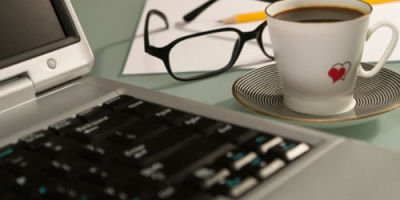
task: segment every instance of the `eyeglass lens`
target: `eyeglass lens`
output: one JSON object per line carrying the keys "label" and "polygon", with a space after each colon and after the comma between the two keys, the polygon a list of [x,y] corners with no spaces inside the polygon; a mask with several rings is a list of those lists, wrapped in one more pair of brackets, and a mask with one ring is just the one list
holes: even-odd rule
{"label": "eyeglass lens", "polygon": [[[232,58],[240,37],[235,31],[224,31],[222,32],[218,32],[191,38],[184,40],[176,44],[171,50],[169,58],[171,69],[175,76],[182,78],[188,78],[212,71],[216,71],[227,67]],[[181,73],[184,72],[189,72],[195,69],[201,69],[201,71],[197,71],[194,73]],[[204,44],[208,46],[205,48]]]}

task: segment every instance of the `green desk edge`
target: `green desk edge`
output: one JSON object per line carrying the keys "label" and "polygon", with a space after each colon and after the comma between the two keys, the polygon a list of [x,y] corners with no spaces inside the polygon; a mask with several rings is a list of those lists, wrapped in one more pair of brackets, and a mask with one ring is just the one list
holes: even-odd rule
{"label": "green desk edge", "polygon": [[[214,105],[267,118],[271,117],[261,115],[248,110],[239,104],[232,96],[231,89],[233,82],[246,71],[240,70],[232,70],[216,77],[205,80],[190,82],[180,82],[173,80],[168,74],[145,75],[121,76],[121,72],[124,66],[134,34],[141,15],[145,0],[72,0],[72,3],[79,18],[95,56],[95,63],[92,74],[150,89],[189,99],[210,105]],[[363,124],[339,128],[319,128],[320,130],[337,135],[365,141],[386,148],[400,150],[400,109],[395,110],[381,115],[374,120]],[[400,61],[386,64],[385,67],[400,73]]]}

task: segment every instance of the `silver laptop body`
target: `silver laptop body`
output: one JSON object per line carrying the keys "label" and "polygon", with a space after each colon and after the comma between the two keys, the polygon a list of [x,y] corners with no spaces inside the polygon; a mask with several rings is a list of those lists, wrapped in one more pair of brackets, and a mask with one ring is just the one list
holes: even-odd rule
{"label": "silver laptop body", "polygon": [[[21,9],[32,8],[33,4],[39,5],[47,12],[45,18],[50,18],[52,22],[61,25],[65,33],[52,33],[58,36],[35,46],[25,46],[26,40],[19,43],[13,42],[14,46],[21,46],[8,55],[5,47],[0,53],[0,146],[15,142],[20,138],[92,107],[100,104],[118,95],[127,94],[148,101],[215,119],[290,138],[304,141],[312,146],[311,151],[272,177],[264,181],[239,199],[258,200],[264,199],[273,200],[311,200],[329,199],[336,200],[377,199],[396,200],[400,198],[400,154],[361,142],[334,136],[317,131],[207,105],[202,104],[157,92],[89,75],[91,69],[94,62],[94,58],[76,15],[69,0],[57,0],[51,1],[42,0],[38,1],[23,1],[29,5],[17,7]],[[0,34],[2,38],[11,36],[4,36],[6,29],[12,29],[18,26],[16,16],[25,12],[19,9],[17,14],[13,16],[7,16],[5,24],[8,28],[1,27]],[[3,0],[0,4],[0,12],[2,6],[11,6],[15,0]],[[0,46],[8,41],[1,39]],[[38,16],[37,20],[45,19]]]}

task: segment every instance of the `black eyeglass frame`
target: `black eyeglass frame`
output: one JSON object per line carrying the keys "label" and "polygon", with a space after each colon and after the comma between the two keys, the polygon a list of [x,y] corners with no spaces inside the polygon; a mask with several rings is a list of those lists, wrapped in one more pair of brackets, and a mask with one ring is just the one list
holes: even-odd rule
{"label": "black eyeglass frame", "polygon": [[[266,52],[262,43],[262,33],[267,25],[267,21],[263,21],[255,30],[248,32],[243,32],[235,28],[229,27],[216,29],[208,31],[196,33],[181,37],[175,40],[163,47],[156,47],[151,45],[149,41],[149,23],[151,15],[156,15],[163,19],[167,30],[169,27],[167,17],[160,11],[152,9],[148,12],[146,17],[144,35],[144,40],[145,52],[149,53],[149,54],[162,60],[169,74],[175,79],[181,81],[186,81],[197,80],[210,77],[211,76],[219,74],[228,70],[232,67],[238,58],[242,50],[244,45],[247,41],[252,39],[256,39],[259,46],[264,54],[271,59],[275,58]],[[175,45],[184,40],[196,37],[213,33],[221,32],[225,32],[228,31],[234,32],[238,34],[239,38],[236,42],[231,59],[228,64],[224,67],[220,69],[213,71],[203,73],[193,77],[185,78],[177,77],[171,69],[169,57],[171,50]]]}

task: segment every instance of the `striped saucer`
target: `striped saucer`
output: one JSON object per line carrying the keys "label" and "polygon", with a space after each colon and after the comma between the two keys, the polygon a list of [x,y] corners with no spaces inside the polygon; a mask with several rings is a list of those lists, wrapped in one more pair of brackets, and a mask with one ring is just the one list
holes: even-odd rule
{"label": "striped saucer", "polygon": [[[400,106],[400,75],[388,69],[383,68],[378,74],[371,78],[358,78],[355,87],[355,92],[354,97],[357,103],[353,110],[341,114],[329,116],[320,116],[303,114],[295,112],[286,107],[283,101],[283,88],[275,64],[252,70],[243,75],[234,82],[232,89],[233,95],[238,102],[249,109],[266,115],[282,119],[306,122],[341,122],[350,120],[363,119],[378,115],[392,110]],[[368,70],[372,68],[372,64],[362,63],[363,67]]]}

